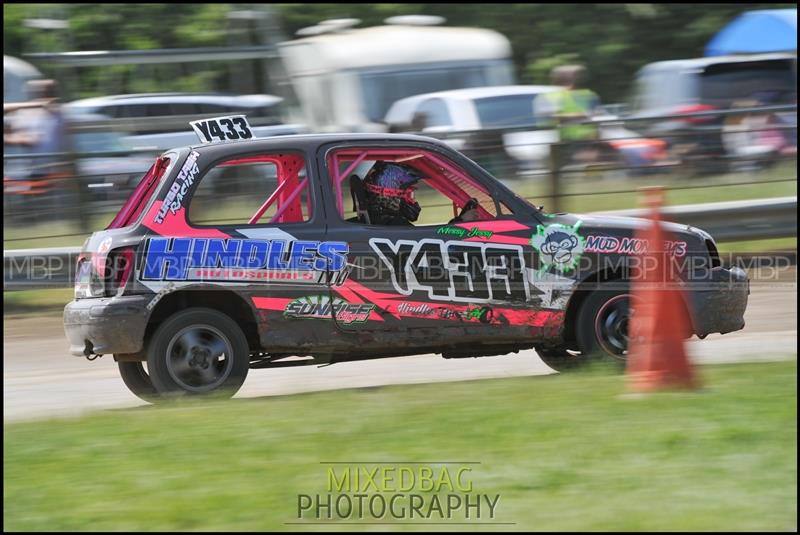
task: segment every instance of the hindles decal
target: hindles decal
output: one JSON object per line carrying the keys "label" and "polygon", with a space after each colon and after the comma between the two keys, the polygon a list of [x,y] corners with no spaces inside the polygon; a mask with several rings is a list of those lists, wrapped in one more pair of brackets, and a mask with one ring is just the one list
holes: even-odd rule
{"label": "hindles decal", "polygon": [[199,168],[196,162],[200,154],[196,151],[192,151],[187,157],[174,182],[167,193],[161,206],[158,212],[154,218],[154,223],[162,224],[169,210],[174,216],[182,206],[185,196],[199,173]]}
{"label": "hindles decal", "polygon": [[[620,238],[609,236],[590,235],[586,237],[585,252],[609,253],[632,254],[643,254],[648,252],[648,241],[640,238],[626,237]],[[663,251],[673,256],[682,257],[687,253],[687,243],[684,241],[675,241],[665,240],[663,243]]]}
{"label": "hindles decal", "polygon": [[[341,284],[347,276],[347,256],[349,249],[347,242],[334,242],[207,238],[177,238],[153,237],[148,239],[145,246],[144,262],[140,270],[140,279],[145,280],[172,281],[201,281],[213,280],[235,282],[285,282]],[[332,275],[331,281],[326,280],[327,273]]]}
{"label": "hindles decal", "polygon": [[424,239],[419,241],[403,240],[392,241],[384,238],[372,238],[368,242],[390,273],[392,283],[396,292],[407,296],[416,291],[427,292],[429,299],[436,301],[483,303],[502,301],[528,302],[530,295],[526,281],[523,248],[517,245],[494,244],[460,241],[444,241],[436,239]]}
{"label": "hindles decal", "polygon": [[367,321],[371,312],[375,309],[375,305],[370,303],[350,303],[339,298],[331,298],[323,295],[315,295],[298,298],[287,304],[284,310],[284,317],[303,319],[333,319],[346,325],[363,323]]}
{"label": "hindles decal", "polygon": [[578,221],[572,226],[555,223],[546,226],[538,225],[536,234],[531,237],[531,244],[539,253],[541,271],[546,271],[551,267],[563,273],[574,270],[584,250],[584,238],[577,233],[582,221]]}

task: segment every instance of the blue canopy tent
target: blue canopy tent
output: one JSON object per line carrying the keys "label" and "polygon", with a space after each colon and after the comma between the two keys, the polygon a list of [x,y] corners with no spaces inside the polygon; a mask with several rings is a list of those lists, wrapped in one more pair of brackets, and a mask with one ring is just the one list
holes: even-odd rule
{"label": "blue canopy tent", "polygon": [[715,35],[706,46],[705,56],[715,56],[737,54],[775,52],[796,52],[797,46],[797,9],[775,9],[751,11],[744,13],[726,26]]}

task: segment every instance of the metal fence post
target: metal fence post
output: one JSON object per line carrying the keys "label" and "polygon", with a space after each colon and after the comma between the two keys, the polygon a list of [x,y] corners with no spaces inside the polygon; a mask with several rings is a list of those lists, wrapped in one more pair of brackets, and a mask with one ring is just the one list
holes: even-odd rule
{"label": "metal fence post", "polygon": [[562,148],[561,142],[559,141],[550,145],[550,175],[549,194],[550,200],[551,212],[560,212],[560,167]]}
{"label": "metal fence post", "polygon": [[84,190],[84,179],[81,175],[79,166],[78,149],[75,144],[76,130],[70,127],[68,137],[71,141],[67,148],[66,160],[67,166],[68,182],[63,189],[68,195],[67,201],[74,199],[74,220],[77,220],[80,232],[85,233],[91,232],[91,221],[90,214],[92,211],[88,209],[88,192]]}

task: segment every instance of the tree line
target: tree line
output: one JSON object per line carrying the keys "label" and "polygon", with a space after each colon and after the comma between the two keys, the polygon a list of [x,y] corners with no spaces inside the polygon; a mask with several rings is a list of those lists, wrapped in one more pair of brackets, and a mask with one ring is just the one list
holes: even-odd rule
{"label": "tree line", "polygon": [[[274,4],[269,7],[280,27],[270,39],[290,39],[298,29],[332,18],[359,18],[363,27],[381,24],[386,17],[409,14],[439,15],[447,19],[446,25],[490,28],[510,39],[519,83],[547,83],[550,69],[559,64],[581,62],[589,68],[589,85],[607,102],[626,101],[629,94],[634,73],[645,64],[654,61],[702,56],[704,47],[714,34],[741,13],[749,10],[794,7],[794,4],[451,4]],[[266,38],[254,24],[240,18],[229,16],[230,12],[265,8],[236,4],[4,4],[4,54],[21,57],[25,53],[76,50],[119,50],[260,44]],[[81,97],[103,93],[103,79],[126,76],[136,91],[199,91],[224,88],[231,76],[224,71],[228,66],[216,63],[193,69],[184,69],[173,76],[151,76],[138,70],[133,74],[130,66],[80,70]],[[69,30],[32,28],[24,21],[36,18],[50,18],[68,21]]]}

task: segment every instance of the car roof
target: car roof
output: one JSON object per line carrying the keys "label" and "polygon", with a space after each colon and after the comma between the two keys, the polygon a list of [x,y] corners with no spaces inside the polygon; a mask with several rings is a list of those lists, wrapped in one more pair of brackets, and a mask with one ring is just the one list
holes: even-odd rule
{"label": "car roof", "polygon": [[227,147],[241,147],[246,144],[255,145],[260,144],[277,146],[290,145],[317,146],[328,143],[341,142],[376,142],[399,143],[425,143],[443,147],[448,147],[441,141],[431,137],[408,134],[368,133],[317,133],[313,134],[295,134],[245,140],[214,143],[199,143],[188,146],[175,147],[165,152],[188,148],[201,151],[221,149]]}
{"label": "car roof", "polygon": [[147,93],[143,94],[136,94],[114,95],[76,100],[66,104],[67,107],[89,107],[114,104],[155,103],[207,103],[227,105],[270,105],[275,104],[283,100],[281,97],[264,94],[241,95],[220,93]]}

